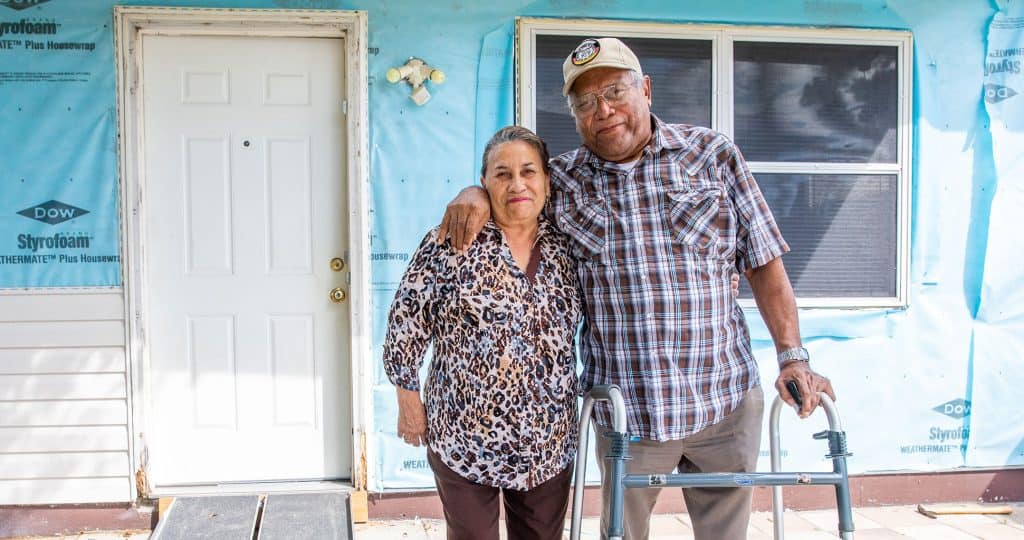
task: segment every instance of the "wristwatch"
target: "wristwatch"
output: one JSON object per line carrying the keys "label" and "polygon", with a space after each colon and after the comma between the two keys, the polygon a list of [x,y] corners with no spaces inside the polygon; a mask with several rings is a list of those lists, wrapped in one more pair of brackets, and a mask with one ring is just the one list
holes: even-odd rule
{"label": "wristwatch", "polygon": [[777,354],[777,361],[780,366],[788,361],[797,360],[807,362],[809,362],[809,353],[804,347],[795,347],[793,348],[787,349]]}

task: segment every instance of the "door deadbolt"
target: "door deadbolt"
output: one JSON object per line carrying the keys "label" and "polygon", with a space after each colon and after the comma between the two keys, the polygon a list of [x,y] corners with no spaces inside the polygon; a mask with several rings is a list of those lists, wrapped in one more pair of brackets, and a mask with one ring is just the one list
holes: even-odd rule
{"label": "door deadbolt", "polygon": [[335,257],[330,261],[330,265],[332,270],[337,272],[343,270],[345,267],[345,263],[343,259]]}
{"label": "door deadbolt", "polygon": [[346,300],[347,296],[346,292],[342,288],[338,287],[331,290],[329,294],[330,300],[335,303],[340,303]]}

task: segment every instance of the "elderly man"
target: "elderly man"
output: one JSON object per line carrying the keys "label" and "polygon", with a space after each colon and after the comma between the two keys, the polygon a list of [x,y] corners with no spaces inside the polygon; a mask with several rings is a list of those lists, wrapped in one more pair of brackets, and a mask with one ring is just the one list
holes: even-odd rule
{"label": "elderly man", "polygon": [[[812,371],[800,339],[795,298],[780,257],[788,248],[756,183],[736,146],[724,136],[707,128],[665,123],[651,113],[651,83],[633,52],[617,38],[586,39],[565,59],[563,94],[567,96],[583,146],[553,159],[548,216],[570,240],[587,306],[581,342],[584,386],[618,384],[626,401],[629,434],[641,439],[631,445],[630,473],[743,472],[755,470],[763,412],[763,394],[744,316],[730,289],[730,278],[737,272],[745,274],[777,349],[780,374],[774,386],[787,401],[794,404],[784,384],[794,380],[805,398],[799,415],[806,418],[818,404],[818,391],[834,396],[829,380]],[[729,540],[746,538],[751,496],[750,488],[690,488],[683,492],[698,540]],[[468,188],[449,205],[440,233],[450,232],[455,246],[464,246],[476,236],[489,212],[483,190]],[[625,496],[625,538],[647,539],[650,516],[659,490],[655,489],[630,489]],[[598,433],[610,427],[609,410],[597,408]],[[602,535],[607,528],[608,473],[600,459],[605,477]],[[598,436],[598,455],[605,454],[608,444]]]}

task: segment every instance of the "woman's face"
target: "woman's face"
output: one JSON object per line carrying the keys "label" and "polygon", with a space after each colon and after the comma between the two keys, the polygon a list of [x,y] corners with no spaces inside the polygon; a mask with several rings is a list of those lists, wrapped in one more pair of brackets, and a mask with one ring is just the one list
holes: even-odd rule
{"label": "woman's face", "polygon": [[489,155],[485,176],[480,179],[489,196],[494,221],[500,227],[527,224],[536,221],[543,207],[549,191],[549,177],[545,172],[539,153],[530,144],[520,141],[512,141],[494,147]]}

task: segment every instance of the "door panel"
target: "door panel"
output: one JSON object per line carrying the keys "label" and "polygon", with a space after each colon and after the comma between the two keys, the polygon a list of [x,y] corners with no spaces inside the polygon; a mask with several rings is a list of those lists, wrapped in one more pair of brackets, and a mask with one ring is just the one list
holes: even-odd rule
{"label": "door panel", "polygon": [[330,289],[347,286],[346,273],[331,270],[330,259],[347,254],[347,213],[343,118],[344,51],[341,39],[196,36],[144,36],[142,83],[145,131],[143,184],[149,366],[151,475],[157,485],[288,479],[348,478],[351,470],[351,404],[349,396],[348,305],[329,301]]}

